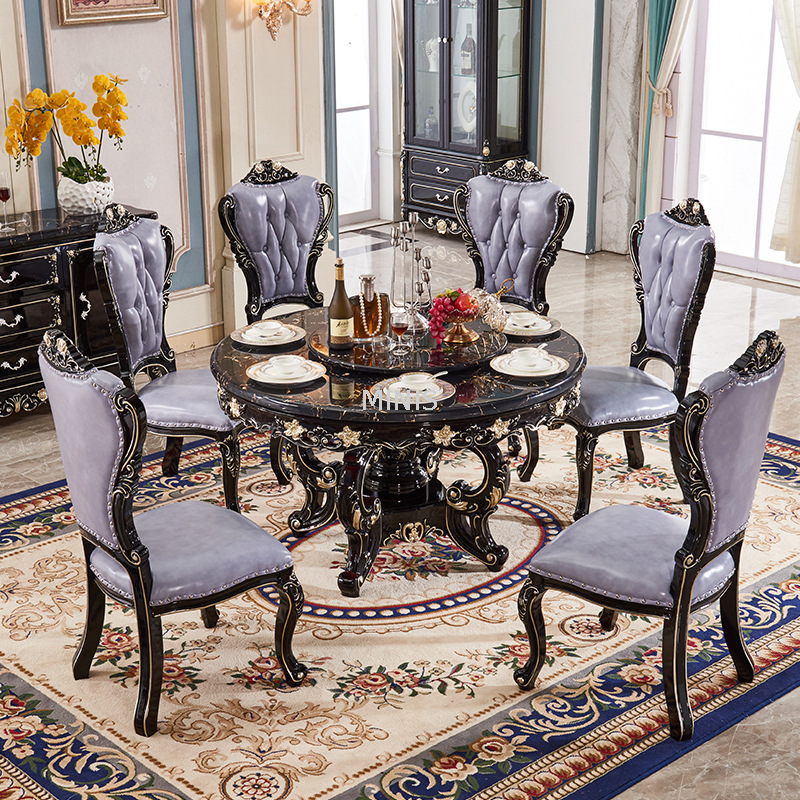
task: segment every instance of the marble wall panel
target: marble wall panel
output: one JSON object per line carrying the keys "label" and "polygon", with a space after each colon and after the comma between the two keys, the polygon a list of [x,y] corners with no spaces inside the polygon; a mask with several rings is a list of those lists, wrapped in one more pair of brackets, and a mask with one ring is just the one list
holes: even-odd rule
{"label": "marble wall panel", "polygon": [[630,227],[636,219],[636,199],[638,162],[642,56],[644,29],[644,4],[634,0],[614,0],[610,5],[610,15],[607,44],[607,60],[604,171],[601,216],[600,249],[625,254],[628,249],[628,235]]}

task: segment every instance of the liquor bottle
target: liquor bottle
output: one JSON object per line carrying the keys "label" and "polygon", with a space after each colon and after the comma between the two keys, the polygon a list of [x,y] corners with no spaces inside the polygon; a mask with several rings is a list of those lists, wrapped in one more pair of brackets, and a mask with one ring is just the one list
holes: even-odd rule
{"label": "liquor bottle", "polygon": [[383,336],[388,329],[389,305],[388,295],[384,293],[376,293],[374,285],[374,275],[361,275],[360,279],[361,283],[359,296],[349,298],[354,317],[354,337],[356,341],[367,341],[376,336]]}
{"label": "liquor bottle", "polygon": [[351,381],[330,373],[329,380],[329,389],[331,402],[336,405],[347,405],[351,403],[355,395],[355,384]]}
{"label": "liquor bottle", "polygon": [[437,140],[439,139],[439,125],[434,110],[433,106],[429,106],[428,116],[426,118],[424,122],[424,136],[426,139]]}
{"label": "liquor bottle", "polygon": [[353,312],[345,290],[344,279],[344,267],[342,259],[337,258],[335,264],[335,288],[328,311],[328,343],[329,349],[339,351],[352,349],[354,343]]}
{"label": "liquor bottle", "polygon": [[466,29],[466,35],[461,45],[460,54],[461,52],[461,73],[464,75],[473,75],[475,71],[476,45],[475,41],[472,36],[472,24],[467,22]]}

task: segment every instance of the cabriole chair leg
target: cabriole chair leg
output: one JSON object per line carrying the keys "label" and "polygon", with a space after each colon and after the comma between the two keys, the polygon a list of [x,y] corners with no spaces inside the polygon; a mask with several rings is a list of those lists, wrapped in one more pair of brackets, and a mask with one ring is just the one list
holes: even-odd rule
{"label": "cabriole chair leg", "polygon": [[238,481],[240,470],[240,454],[239,431],[235,430],[221,437],[217,441],[221,455],[222,479],[226,507],[239,513],[240,509],[238,490]]}
{"label": "cabriole chair leg", "polygon": [[162,462],[162,474],[166,477],[174,477],[178,472],[183,443],[183,437],[167,437],[164,455]]}
{"label": "cabriole chair leg", "polygon": [[591,501],[593,476],[593,458],[598,439],[589,429],[580,429],[576,436],[576,458],[578,477],[578,497],[573,517],[575,521],[588,514]]}
{"label": "cabriole chair leg", "polygon": [[292,649],[292,640],[295,628],[299,617],[302,612],[304,601],[304,592],[293,571],[288,577],[278,581],[275,585],[280,597],[280,602],[276,620],[275,637],[276,654],[284,672],[287,683],[292,686],[297,686],[302,683],[308,672],[307,668],[295,659]]}
{"label": "cabriole chair leg", "polygon": [[201,609],[201,618],[205,628],[208,629],[212,629],[216,627],[220,618],[219,612],[216,606],[209,606]]}
{"label": "cabriole chair leg", "polygon": [[[73,675],[76,680],[87,678],[102,634],[105,608],[105,596],[98,586],[88,567],[88,554],[86,560],[87,567],[86,590],[87,605],[84,632],[80,643],[72,662]],[[85,540],[84,547],[88,547]]]}
{"label": "cabriole chair leg", "polygon": [[163,649],[162,630],[160,618],[149,613],[149,609],[136,608],[137,623],[139,639],[140,671],[139,680],[139,689],[134,719],[134,728],[137,734],[144,736],[150,736],[156,732],[163,672]]}
{"label": "cabriole chair leg", "polygon": [[530,576],[525,581],[518,597],[518,613],[527,633],[530,647],[530,654],[526,664],[514,671],[514,679],[520,687],[525,690],[532,688],[545,661],[546,651],[546,643],[545,624],[541,609],[541,605],[544,591],[540,581]]}
{"label": "cabriole chair leg", "polygon": [[523,430],[527,453],[524,461],[517,469],[519,481],[528,482],[532,476],[539,459],[539,442],[538,431],[535,427],[529,426],[525,426]]}
{"label": "cabriole chair leg", "polygon": [[[720,608],[721,622],[726,643],[737,673],[737,677],[740,682],[749,683],[754,680],[755,668],[752,657],[749,652],[743,637],[738,609],[738,566],[736,572],[731,578],[728,586],[720,598]],[[738,553],[734,553],[734,559],[738,565]],[[740,543],[737,548],[742,548]]]}
{"label": "cabriole chair leg", "polygon": [[644,456],[641,441],[640,431],[624,431],[623,434],[628,462],[628,466],[632,469],[639,469],[644,466]]}
{"label": "cabriole chair leg", "polygon": [[671,737],[678,741],[687,741],[693,736],[693,719],[688,694],[686,658],[689,611],[687,607],[673,610],[672,615],[664,618],[662,657],[662,670]]}
{"label": "cabriole chair leg", "polygon": [[616,625],[619,613],[616,610],[608,608],[603,608],[599,615],[599,622],[602,630],[608,632],[612,631]]}

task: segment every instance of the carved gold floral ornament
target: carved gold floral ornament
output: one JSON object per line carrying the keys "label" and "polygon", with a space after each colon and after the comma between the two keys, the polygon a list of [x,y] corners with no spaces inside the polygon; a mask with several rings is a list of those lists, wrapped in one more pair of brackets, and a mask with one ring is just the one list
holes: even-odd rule
{"label": "carved gold floral ornament", "polygon": [[354,447],[359,445],[361,440],[361,433],[357,431],[353,431],[350,427],[345,426],[339,435],[340,440],[345,447]]}
{"label": "carved gold floral ornament", "polygon": [[299,439],[306,430],[297,420],[292,420],[283,427],[283,435],[295,441]]}
{"label": "carved gold floral ornament", "polygon": [[[282,25],[282,13],[286,9],[299,16],[306,16],[310,14],[312,9],[311,0],[255,0],[260,18],[265,21],[268,30],[273,40],[277,40],[277,35]],[[302,2],[302,7],[298,4]]]}
{"label": "carved gold floral ornament", "polygon": [[434,443],[439,445],[448,446],[455,435],[455,433],[448,424],[433,432],[433,437]]}

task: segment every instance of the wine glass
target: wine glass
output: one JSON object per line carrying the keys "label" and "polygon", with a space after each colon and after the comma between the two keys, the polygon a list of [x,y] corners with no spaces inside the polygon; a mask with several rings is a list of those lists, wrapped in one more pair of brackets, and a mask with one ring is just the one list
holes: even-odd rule
{"label": "wine glass", "polygon": [[391,315],[390,321],[390,325],[397,338],[397,341],[393,348],[392,352],[397,355],[404,354],[410,351],[410,346],[402,341],[404,335],[408,329],[410,322],[410,316],[408,310],[404,308],[394,310]]}
{"label": "wine glass", "polygon": [[10,199],[10,183],[9,172],[6,170],[0,170],[0,200],[3,204],[4,219],[3,224],[0,228],[0,231],[5,232],[13,230],[11,226],[8,226],[6,205],[8,200]]}

